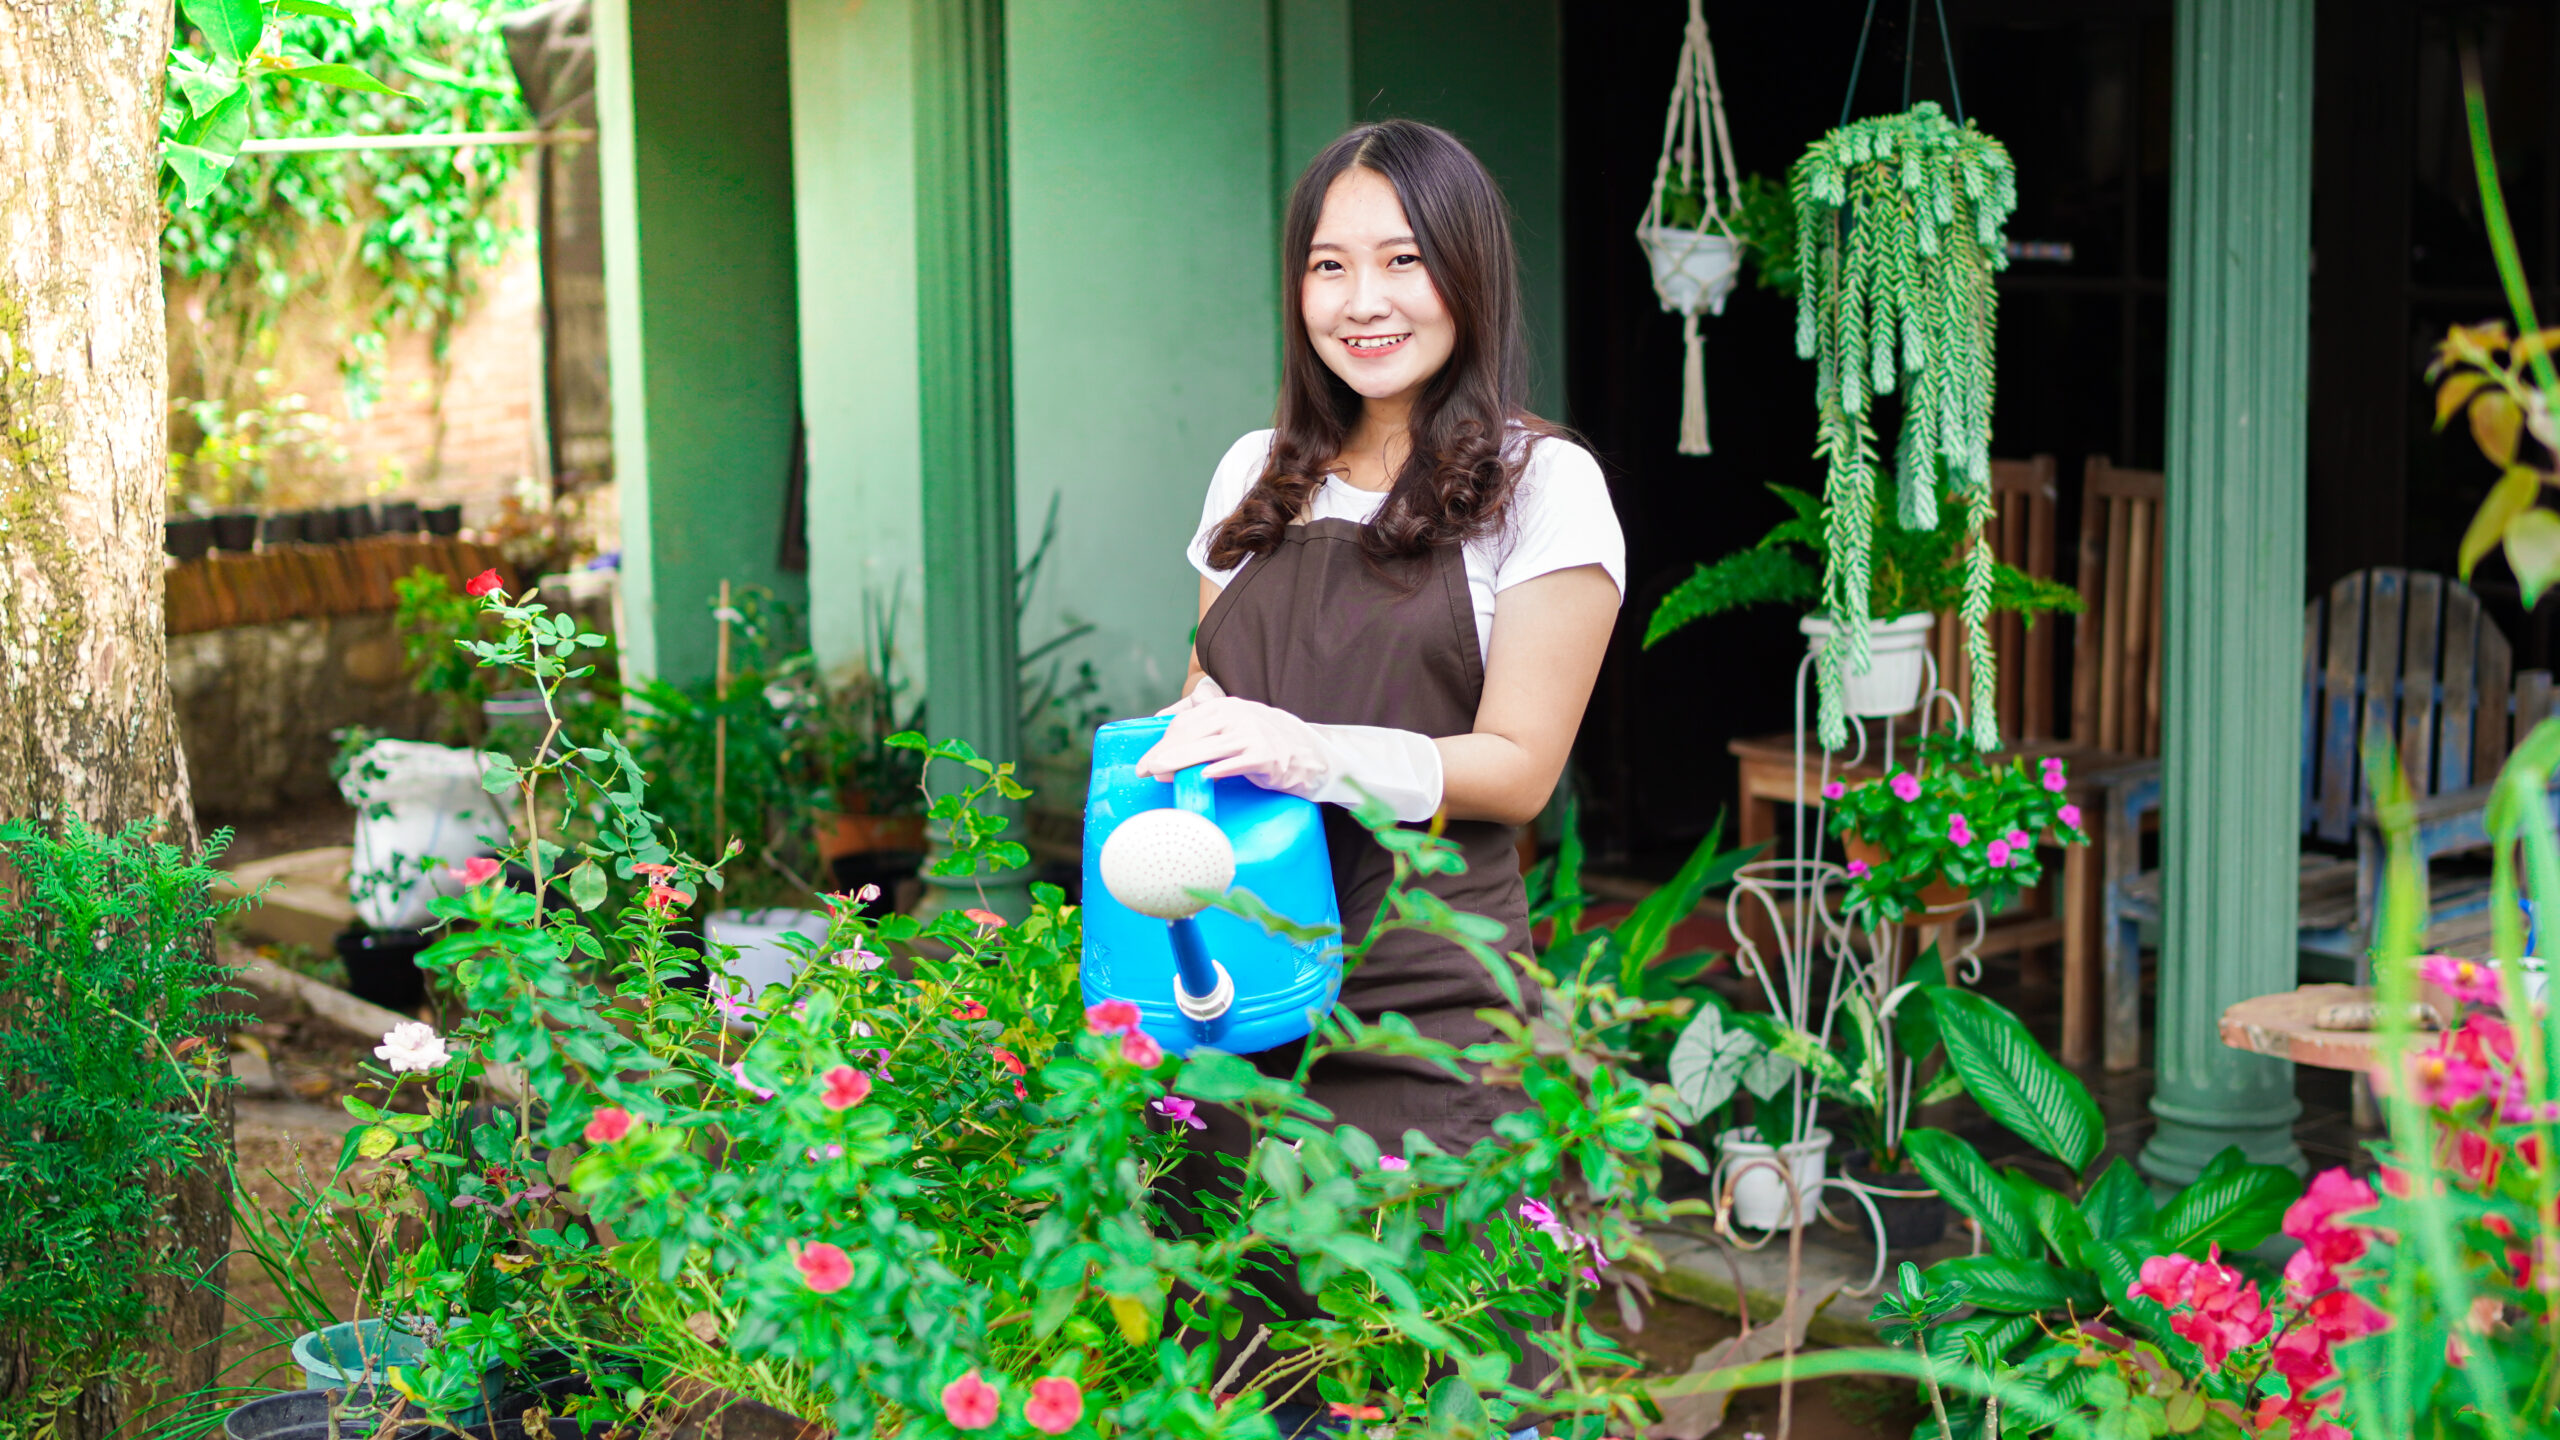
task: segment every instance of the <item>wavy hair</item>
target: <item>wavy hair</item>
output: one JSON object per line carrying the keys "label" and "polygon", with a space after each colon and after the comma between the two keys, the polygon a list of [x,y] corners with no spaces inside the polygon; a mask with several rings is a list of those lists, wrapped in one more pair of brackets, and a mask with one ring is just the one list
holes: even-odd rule
{"label": "wavy hair", "polygon": [[1561,432],[1526,410],[1528,366],[1516,259],[1505,202],[1492,176],[1462,143],[1445,130],[1410,120],[1388,120],[1354,127],[1319,154],[1295,184],[1283,225],[1283,365],[1274,441],[1263,473],[1211,539],[1209,563],[1223,570],[1275,548],[1333,467],[1362,410],[1363,398],[1325,365],[1310,339],[1300,303],[1312,241],[1330,185],[1354,165],[1374,171],[1394,185],[1433,287],[1455,322],[1451,358],[1421,387],[1409,423],[1409,450],[1363,540],[1374,562],[1406,558],[1481,535],[1501,522],[1534,439]]}

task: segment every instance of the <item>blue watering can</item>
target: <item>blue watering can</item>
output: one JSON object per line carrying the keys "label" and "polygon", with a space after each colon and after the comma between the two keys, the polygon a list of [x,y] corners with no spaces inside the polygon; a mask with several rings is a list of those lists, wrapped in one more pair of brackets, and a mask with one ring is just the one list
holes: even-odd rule
{"label": "blue watering can", "polygon": [[1168,781],[1136,776],[1134,765],[1164,735],[1170,716],[1108,722],[1096,731],[1085,824],[1082,986],[1087,1005],[1118,999],[1137,1005],[1143,1029],[1170,1053],[1202,1046],[1245,1055],[1303,1038],[1339,995],[1342,976],[1338,935],[1296,943],[1240,917],[1205,907],[1190,891],[1249,890],[1278,914],[1303,925],[1339,926],[1340,915],[1321,815],[1315,803],[1234,778],[1210,781],[1197,766]]}

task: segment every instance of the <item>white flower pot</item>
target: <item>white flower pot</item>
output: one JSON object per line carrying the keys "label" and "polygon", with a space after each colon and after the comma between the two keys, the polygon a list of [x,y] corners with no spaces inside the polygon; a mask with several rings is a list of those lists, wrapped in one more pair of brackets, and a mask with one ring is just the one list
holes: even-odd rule
{"label": "white flower pot", "polygon": [[782,942],[786,934],[797,933],[822,950],[830,930],[830,918],[823,913],[789,908],[775,908],[749,912],[733,909],[715,911],[706,919],[706,939],[713,945],[737,946],[738,954],[724,965],[726,973],[744,984],[741,999],[750,1004],[769,986],[786,983],[796,976],[801,960]]}
{"label": "white flower pot", "polygon": [[1639,227],[1637,237],[1646,251],[1651,265],[1655,287],[1666,311],[1688,314],[1703,306],[1707,313],[1720,315],[1738,276],[1740,257],[1735,242],[1722,234],[1657,226]]}
{"label": "white flower pot", "polygon": [[[1831,1133],[1817,1125],[1794,1143],[1779,1148],[1760,1141],[1755,1126],[1726,1132],[1718,1137],[1719,1188],[1730,1187],[1736,1224],[1761,1231],[1787,1229],[1813,1218],[1826,1172]],[[1788,1219],[1789,1186],[1775,1165],[1784,1164],[1793,1177],[1797,1206],[1795,1221]]]}
{"label": "white flower pot", "polygon": [[[1865,672],[1844,675],[1843,696],[1845,714],[1862,717],[1889,717],[1908,713],[1918,705],[1926,675],[1928,651],[1933,615],[1918,611],[1887,621],[1869,622],[1869,666]],[[1811,650],[1818,656],[1835,628],[1827,617],[1811,613],[1800,620],[1800,631],[1809,638]]]}

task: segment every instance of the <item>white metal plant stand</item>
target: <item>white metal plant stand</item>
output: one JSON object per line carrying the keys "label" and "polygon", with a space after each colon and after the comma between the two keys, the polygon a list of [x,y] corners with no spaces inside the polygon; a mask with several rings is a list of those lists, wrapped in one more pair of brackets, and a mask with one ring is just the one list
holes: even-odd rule
{"label": "white metal plant stand", "polygon": [[[1930,908],[1918,923],[1870,925],[1834,909],[1850,878],[1839,863],[1823,859],[1819,848],[1834,773],[1847,774],[1866,760],[1872,727],[1888,769],[1897,750],[1896,721],[1854,720],[1849,745],[1839,752],[1807,751],[1808,691],[1816,661],[1811,653],[1799,665],[1796,678],[1796,794],[1813,802],[1795,807],[1791,853],[1746,865],[1738,873],[1726,909],[1738,970],[1758,983],[1773,1015],[1829,1051],[1843,1023],[1860,1026],[1889,1142],[1898,1140],[1907,1123],[1916,1084],[1916,1058],[1898,1053],[1891,1017],[1906,993],[1916,934],[1921,949],[1934,937],[1949,983],[1977,982],[1982,971],[1978,954],[1987,919],[1978,900]],[[1824,1175],[1807,1202],[1790,1207],[1798,1222],[1766,1231],[1735,1223],[1736,1188],[1755,1172],[1772,1172],[1794,1199],[1799,1179],[1789,1166],[1765,1155],[1720,1160],[1714,1175],[1718,1230],[1742,1249],[1764,1247],[1786,1229],[1799,1230],[1809,1211],[1843,1232],[1854,1232],[1855,1212],[1844,1220],[1821,1197],[1842,1195],[1863,1212],[1877,1246],[1875,1267],[1865,1285],[1846,1294],[1871,1295],[1882,1285],[1887,1260],[1879,1198],[1921,1198],[1935,1192],[1874,1187],[1843,1176]],[[1923,730],[1933,714],[1961,729],[1964,719],[1960,702],[1940,685],[1934,657],[1929,657],[1919,710]],[[1800,1065],[1785,1087],[1795,1135],[1813,1129],[1820,1097],[1814,1081]]]}

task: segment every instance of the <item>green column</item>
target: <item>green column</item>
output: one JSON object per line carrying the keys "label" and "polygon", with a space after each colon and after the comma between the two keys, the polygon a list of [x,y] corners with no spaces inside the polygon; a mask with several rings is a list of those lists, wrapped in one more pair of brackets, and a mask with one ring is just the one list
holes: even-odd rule
{"label": "green column", "polygon": [[[1015,760],[1020,757],[1010,284],[1009,271],[1004,6],[1001,0],[941,0],[914,11],[918,372],[929,726],[937,737],[963,739],[988,759]],[[988,905],[1007,915],[1028,909],[1024,876],[960,881],[927,905],[977,905],[982,884]],[[955,784],[959,775],[933,776],[938,786]]]}
{"label": "green column", "polygon": [[2293,986],[2299,816],[2301,611],[2304,581],[2306,392],[2313,0],[2179,0],[2176,15],[2171,217],[2162,828],[2164,901],[2156,1038],[2155,1133],[2140,1162],[2154,1179],[2184,1184],[2223,1148],[2237,1144],[2254,1160],[2300,1167],[2292,1066],[2224,1047],[2217,1020],[2231,1002]]}

